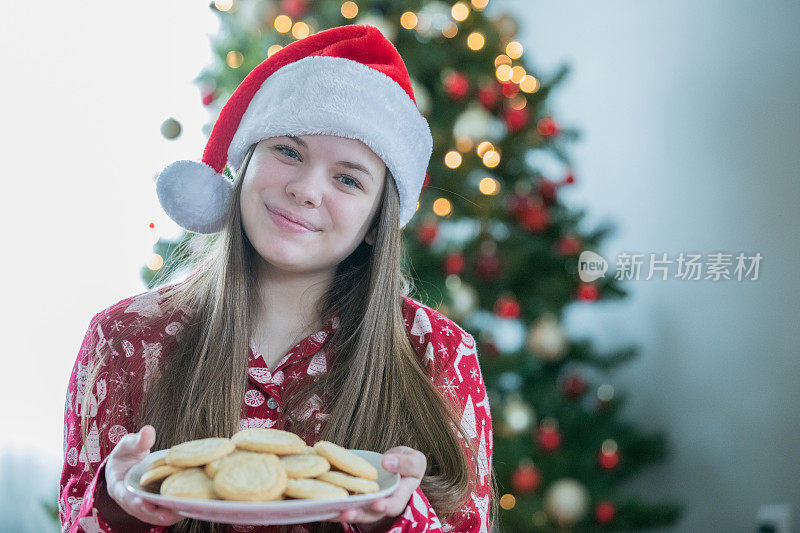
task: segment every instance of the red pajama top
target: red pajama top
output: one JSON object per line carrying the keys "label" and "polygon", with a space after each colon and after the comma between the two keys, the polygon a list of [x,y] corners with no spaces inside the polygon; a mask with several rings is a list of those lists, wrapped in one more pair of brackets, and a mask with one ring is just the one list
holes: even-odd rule
{"label": "red pajama top", "polygon": [[[94,505],[100,490],[105,490],[105,466],[108,455],[123,435],[140,430],[134,424],[134,414],[143,390],[160,357],[170,346],[188,318],[183,312],[160,322],[168,324],[161,330],[145,329],[142,333],[126,332],[149,318],[164,317],[160,289],[153,289],[116,303],[95,315],[90,322],[70,376],[65,400],[63,446],[64,460],[60,486],[59,507],[62,532],[113,532]],[[438,518],[421,487],[416,489],[404,511],[388,529],[389,533],[453,532],[488,533],[489,486],[492,463],[492,424],[489,404],[473,337],[447,317],[411,298],[403,296],[403,317],[412,345],[441,394],[451,396],[461,408],[461,424],[479,454],[478,468],[479,478],[474,492],[448,523]],[[338,317],[334,317],[319,330],[293,346],[271,373],[252,340],[250,345],[249,378],[239,428],[262,427],[283,429],[279,415],[284,391],[290,382],[301,376],[325,372],[331,361],[324,342],[338,326]],[[86,391],[90,363],[97,347],[108,345],[111,355],[92,390]],[[328,416],[315,395],[300,416],[318,419],[315,431],[318,436]],[[81,443],[80,420],[82,400],[90,394],[89,430],[86,447]],[[229,525],[228,532],[276,533],[278,526]],[[292,526],[291,533],[303,533],[309,530],[303,523]],[[168,526],[154,526],[148,530],[154,533],[167,531]],[[344,524],[345,533],[357,533],[352,524]],[[459,434],[464,453],[470,458],[466,444]],[[97,473],[91,475],[90,463]]]}

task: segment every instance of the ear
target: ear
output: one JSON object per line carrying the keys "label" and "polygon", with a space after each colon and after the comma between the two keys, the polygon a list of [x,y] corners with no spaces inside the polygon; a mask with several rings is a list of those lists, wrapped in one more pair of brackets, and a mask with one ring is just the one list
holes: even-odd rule
{"label": "ear", "polygon": [[365,238],[365,242],[371,246],[375,246],[375,241],[377,228],[373,228],[366,234]]}

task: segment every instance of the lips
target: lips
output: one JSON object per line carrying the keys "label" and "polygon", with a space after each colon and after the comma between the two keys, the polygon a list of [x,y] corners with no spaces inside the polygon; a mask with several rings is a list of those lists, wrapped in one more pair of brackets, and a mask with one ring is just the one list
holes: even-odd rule
{"label": "lips", "polygon": [[314,225],[305,219],[299,217],[292,214],[287,211],[277,208],[271,208],[267,205],[267,209],[278,215],[282,216],[287,219],[308,229],[312,231],[319,231]]}

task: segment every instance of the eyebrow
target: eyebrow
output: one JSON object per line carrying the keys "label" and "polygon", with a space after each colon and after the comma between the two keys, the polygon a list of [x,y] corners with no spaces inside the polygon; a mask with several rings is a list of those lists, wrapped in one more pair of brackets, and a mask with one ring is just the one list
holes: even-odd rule
{"label": "eyebrow", "polygon": [[[348,168],[361,171],[367,174],[374,182],[374,178],[367,168],[362,165],[358,163],[347,161],[339,161],[336,163]],[[286,137],[294,141],[308,150],[308,146],[306,142],[299,138],[291,135],[286,135]]]}

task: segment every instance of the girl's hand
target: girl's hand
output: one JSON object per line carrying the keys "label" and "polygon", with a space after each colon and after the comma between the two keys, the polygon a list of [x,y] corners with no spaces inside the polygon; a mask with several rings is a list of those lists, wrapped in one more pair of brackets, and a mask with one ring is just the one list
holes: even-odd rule
{"label": "girl's hand", "polygon": [[124,485],[124,478],[129,469],[148,455],[155,441],[155,428],[150,425],[145,425],[136,433],[126,434],[117,444],[110,454],[106,464],[105,477],[108,494],[120,508],[128,514],[143,522],[156,525],[169,526],[183,520],[184,517],[166,508],[155,505],[128,491]]}
{"label": "girl's hand", "polygon": [[336,520],[349,523],[358,522],[360,531],[367,533],[374,531],[385,531],[404,511],[412,495],[419,486],[427,468],[427,458],[422,452],[406,446],[397,446],[386,451],[382,460],[382,467],[388,471],[399,473],[401,477],[398,487],[390,496],[371,502],[369,508],[363,509],[349,509],[342,512]]}

